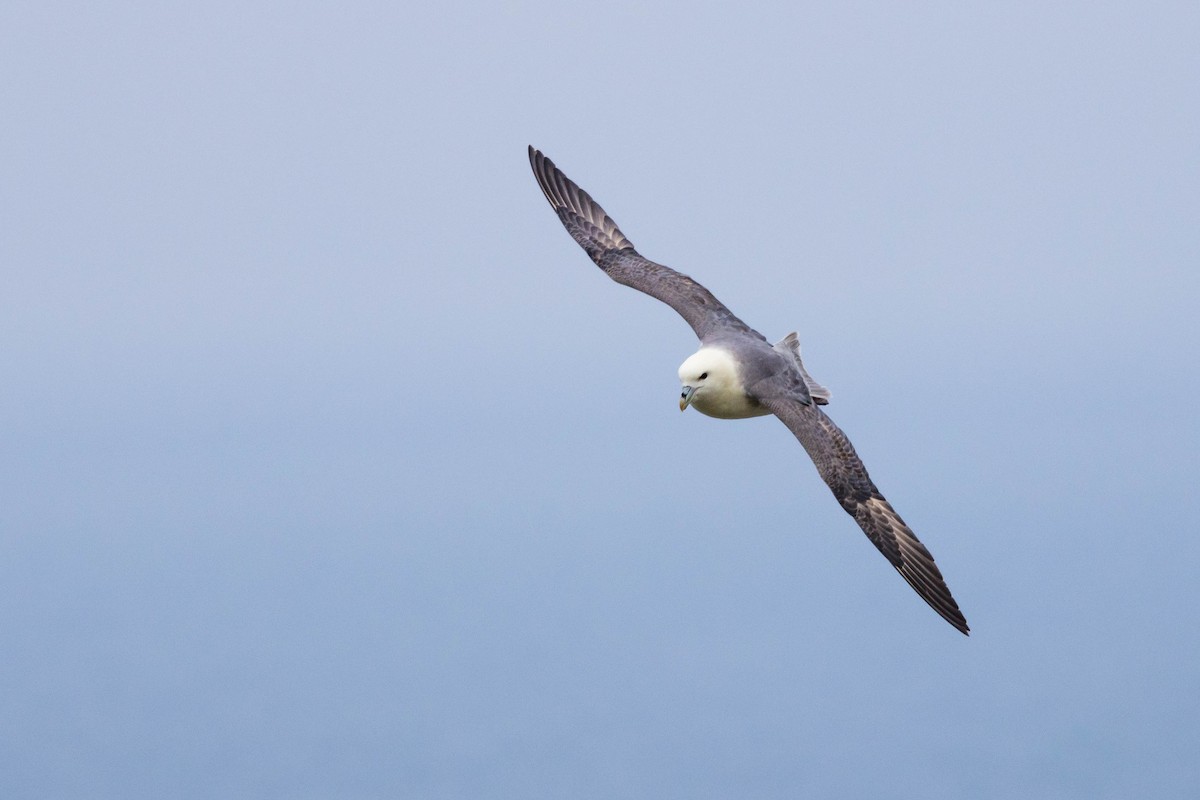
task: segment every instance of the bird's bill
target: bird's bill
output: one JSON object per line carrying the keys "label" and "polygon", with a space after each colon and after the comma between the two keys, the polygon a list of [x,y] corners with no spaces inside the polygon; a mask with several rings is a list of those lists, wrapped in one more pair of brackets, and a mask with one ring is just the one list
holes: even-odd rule
{"label": "bird's bill", "polygon": [[691,402],[697,388],[690,386],[683,386],[679,406],[681,412],[685,410]]}

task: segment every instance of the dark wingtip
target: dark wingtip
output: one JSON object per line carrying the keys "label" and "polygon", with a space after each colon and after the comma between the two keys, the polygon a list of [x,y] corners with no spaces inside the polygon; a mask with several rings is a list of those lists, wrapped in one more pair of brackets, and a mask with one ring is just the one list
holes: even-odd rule
{"label": "dark wingtip", "polygon": [[970,636],[970,629],[965,617],[961,612],[959,608],[947,588],[947,597],[952,605],[952,609],[941,610],[935,606],[935,608],[941,616],[957,630],[966,636]]}
{"label": "dark wingtip", "polygon": [[[632,245],[600,205],[556,167],[553,161],[531,145],[528,149],[532,170],[543,193],[570,233],[593,259],[598,259],[603,252],[611,250],[634,249]],[[568,218],[575,220],[569,223]]]}
{"label": "dark wingtip", "polygon": [[953,626],[957,630],[965,636],[970,636],[970,629],[965,618],[960,612],[954,617],[943,615],[943,618]]}
{"label": "dark wingtip", "polygon": [[[970,630],[966,620],[943,578],[940,582],[940,591],[928,594],[922,591],[910,580],[913,588],[918,589],[918,594],[947,622],[964,635],[969,636]],[[937,577],[941,578],[940,571]],[[932,567],[936,570],[936,566]]]}
{"label": "dark wingtip", "polygon": [[550,204],[556,211],[565,205],[562,198],[556,190],[553,182],[556,169],[553,163],[539,150],[529,144],[528,153],[531,167],[541,190]]}

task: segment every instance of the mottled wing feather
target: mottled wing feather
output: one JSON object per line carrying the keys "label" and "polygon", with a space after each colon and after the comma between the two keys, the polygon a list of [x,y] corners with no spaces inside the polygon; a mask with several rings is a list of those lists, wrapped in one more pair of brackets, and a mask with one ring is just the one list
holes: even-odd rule
{"label": "mottled wing feather", "polygon": [[969,634],[969,627],[931,555],[878,490],[847,437],[818,406],[804,404],[795,398],[774,397],[761,400],[793,433],[808,453],[820,474],[842,506],[856,521],[868,537],[909,584],[939,615],[964,634]]}
{"label": "mottled wing feather", "polygon": [[687,276],[642,257],[600,205],[561,172],[550,159],[530,146],[529,155],[534,174],[544,194],[567,231],[601,269],[613,280],[647,294],[667,304],[679,313],[702,340],[714,334],[737,331],[762,338],[733,314],[704,287]]}

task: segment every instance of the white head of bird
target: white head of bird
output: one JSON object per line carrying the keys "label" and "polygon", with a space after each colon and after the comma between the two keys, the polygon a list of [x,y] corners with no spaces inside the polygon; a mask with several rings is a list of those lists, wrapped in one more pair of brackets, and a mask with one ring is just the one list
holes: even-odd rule
{"label": "white head of bird", "polygon": [[732,354],[722,347],[703,347],[684,361],[677,372],[681,383],[680,410],[684,410],[690,405],[705,415],[718,418],[731,419],[759,416],[771,413],[749,396],[744,389],[738,363]]}

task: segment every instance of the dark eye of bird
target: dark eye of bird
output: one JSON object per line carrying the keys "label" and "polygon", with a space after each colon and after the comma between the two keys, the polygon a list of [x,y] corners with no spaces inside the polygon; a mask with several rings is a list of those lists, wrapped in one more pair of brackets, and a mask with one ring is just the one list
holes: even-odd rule
{"label": "dark eye of bird", "polygon": [[708,377],[708,373],[704,371],[699,377],[700,380],[704,380]]}

